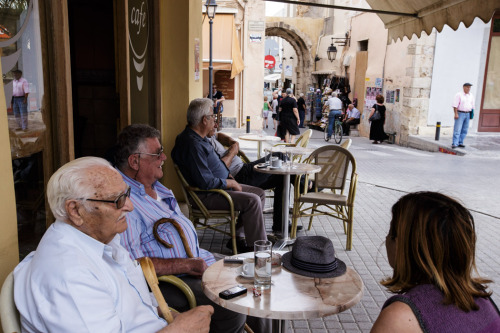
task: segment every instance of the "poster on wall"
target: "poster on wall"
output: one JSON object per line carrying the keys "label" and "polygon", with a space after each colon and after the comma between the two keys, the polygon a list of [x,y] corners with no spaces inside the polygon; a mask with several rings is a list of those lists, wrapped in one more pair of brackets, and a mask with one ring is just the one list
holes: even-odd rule
{"label": "poster on wall", "polygon": [[376,78],[375,83],[375,87],[378,88],[382,88],[382,78]]}
{"label": "poster on wall", "polygon": [[194,77],[195,81],[199,81],[200,77],[200,40],[199,38],[195,38],[194,41]]}
{"label": "poster on wall", "polygon": [[399,102],[400,100],[400,89],[396,89],[396,91],[395,102]]}

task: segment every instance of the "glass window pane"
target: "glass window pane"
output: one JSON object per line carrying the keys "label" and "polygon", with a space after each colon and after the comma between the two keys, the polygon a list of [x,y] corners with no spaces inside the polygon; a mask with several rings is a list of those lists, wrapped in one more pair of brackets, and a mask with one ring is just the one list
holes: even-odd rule
{"label": "glass window pane", "polygon": [[500,88],[500,36],[493,36],[491,40],[491,45],[490,50],[488,67],[486,77],[484,102],[483,107],[485,109],[500,109],[500,96],[498,92]]}
{"label": "glass window pane", "polygon": [[38,0],[13,0],[9,1],[0,1],[0,50],[2,69],[2,76],[5,94],[10,141],[19,235],[20,259],[35,249],[45,229],[45,212],[43,162],[44,137],[46,129],[43,113],[42,102],[44,94],[40,30]]}

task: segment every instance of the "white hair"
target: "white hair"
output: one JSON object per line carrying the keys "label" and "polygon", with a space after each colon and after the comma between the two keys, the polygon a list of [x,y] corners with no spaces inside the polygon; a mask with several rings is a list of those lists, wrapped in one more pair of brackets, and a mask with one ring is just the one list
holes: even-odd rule
{"label": "white hair", "polygon": [[[67,200],[76,199],[86,199],[91,197],[95,191],[91,181],[88,176],[88,170],[94,167],[106,167],[116,172],[109,162],[104,159],[97,157],[83,157],[74,160],[60,167],[51,177],[47,185],[47,196],[49,205],[54,216],[61,221],[68,222],[68,215],[65,206]],[[89,207],[85,206],[88,211]]]}
{"label": "white hair", "polygon": [[331,96],[332,94],[332,97],[336,97],[339,95],[335,92],[332,92]]}
{"label": "white hair", "polygon": [[209,115],[213,114],[213,101],[207,98],[198,98],[191,101],[188,107],[187,112],[187,121],[189,126],[197,126],[202,121],[203,117]]}

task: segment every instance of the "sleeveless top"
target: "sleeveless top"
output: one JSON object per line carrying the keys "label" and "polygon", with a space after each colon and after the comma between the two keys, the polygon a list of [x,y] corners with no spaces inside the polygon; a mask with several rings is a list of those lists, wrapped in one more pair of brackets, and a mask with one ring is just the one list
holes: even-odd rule
{"label": "sleeveless top", "polygon": [[495,303],[489,298],[476,298],[475,301],[480,310],[465,312],[453,305],[443,305],[443,293],[435,285],[426,284],[416,286],[406,293],[393,296],[386,301],[383,307],[384,308],[396,301],[402,302],[408,305],[412,310],[418,321],[423,332],[455,333],[468,332],[483,333],[500,332],[500,313]]}
{"label": "sleeveless top", "polygon": [[268,111],[269,110],[269,106],[268,102],[264,102],[263,109],[264,111]]}

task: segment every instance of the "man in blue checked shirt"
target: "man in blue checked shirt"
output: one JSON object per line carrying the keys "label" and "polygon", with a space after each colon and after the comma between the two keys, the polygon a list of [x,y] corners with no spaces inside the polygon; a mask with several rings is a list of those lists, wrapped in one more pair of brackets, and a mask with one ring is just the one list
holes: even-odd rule
{"label": "man in blue checked shirt", "polygon": [[[172,192],[157,181],[163,177],[162,167],[166,159],[160,140],[160,132],[151,126],[139,124],[127,126],[119,135],[117,144],[114,151],[114,164],[120,172],[125,182],[131,189],[130,197],[135,209],[127,215],[128,228],[121,236],[121,243],[130,253],[132,258],[151,257],[158,275],[177,275],[190,286],[194,293],[198,305],[211,304],[215,310],[211,322],[211,332],[242,332],[247,316],[223,308],[209,300],[203,293],[200,279],[206,268],[216,261],[213,254],[199,247],[198,237],[191,221],[183,215]],[[160,287],[169,305],[181,311],[185,311],[189,308],[185,297],[178,289],[168,284],[160,283]],[[161,224],[157,231],[161,239],[174,246],[169,249],[156,240],[153,234],[153,224],[162,218],[171,218],[181,227],[194,258],[189,258],[184,247],[180,236],[174,225],[169,223]],[[252,328],[259,327],[264,321],[253,317],[256,321],[249,324]]]}

